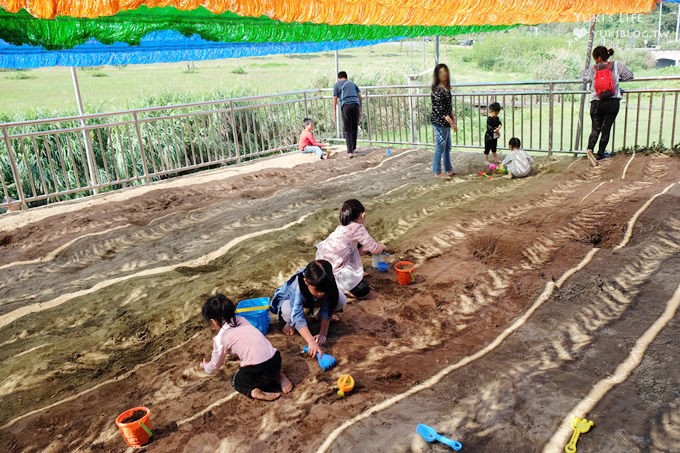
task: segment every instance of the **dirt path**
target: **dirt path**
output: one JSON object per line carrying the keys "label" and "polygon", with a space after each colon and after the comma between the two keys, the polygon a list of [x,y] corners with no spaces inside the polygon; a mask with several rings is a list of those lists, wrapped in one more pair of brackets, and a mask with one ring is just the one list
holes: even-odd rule
{"label": "dirt path", "polygon": [[[448,375],[434,390],[425,390],[348,428],[330,447],[334,451],[401,451],[425,448],[413,437],[413,419],[428,415],[432,425],[449,429],[476,451],[523,451],[547,441],[571,407],[628,353],[627,343],[654,321],[669,297],[667,288],[652,293],[651,279],[661,272],[651,267],[674,270],[678,251],[668,246],[662,261],[645,261],[647,247],[674,240],[678,187],[655,199],[638,220],[629,244],[617,251],[611,250],[625,238],[627,221],[652,197],[677,180],[680,161],[663,156],[637,156],[631,163],[622,156],[594,169],[567,159],[554,162],[541,161],[537,175],[523,180],[485,180],[477,176],[480,156],[460,153],[454,160],[461,176],[451,181],[433,181],[428,170],[431,153],[417,150],[398,153],[389,161],[380,150],[365,157],[279,170],[272,169],[198,186],[160,190],[152,201],[143,197],[50,219],[4,233],[13,237],[0,247],[0,259],[4,280],[0,301],[0,437],[15,451],[42,449],[124,451],[112,419],[130,405],[145,404],[153,409],[157,440],[148,448],[153,451],[315,451],[341,423],[427,380],[438,371],[490,345],[532,305],[545,288],[599,246],[593,262],[572,277],[515,333],[488,355]],[[203,378],[192,368],[211,349],[209,336],[197,314],[203,297],[218,288],[236,298],[270,294],[274,287],[313,256],[313,244],[335,227],[338,205],[348,197],[359,197],[368,208],[368,228],[378,240],[386,240],[397,258],[407,258],[419,263],[417,285],[397,288],[392,274],[370,274],[380,299],[351,303],[342,321],[332,327],[330,351],[341,361],[337,369],[323,374],[313,362],[297,356],[301,339],[284,337],[274,329],[270,334],[297,389],[288,397],[268,405],[235,396],[228,382],[238,363],[230,363],[215,377]],[[630,284],[631,300],[614,311],[600,295],[619,294],[609,287],[618,279]],[[350,372],[360,385],[350,397],[338,401],[332,388],[338,374]],[[660,418],[676,417],[677,407],[655,399]],[[595,299],[591,306],[597,322],[578,317],[586,299]],[[639,283],[623,271],[637,264],[647,277]],[[654,303],[644,314],[632,310],[647,293]],[[647,429],[673,437],[667,426],[660,422]],[[588,353],[607,356],[595,368]],[[536,403],[521,396],[536,391]],[[582,376],[582,386],[575,386],[572,376]],[[85,423],[77,418],[80,413],[91,414]],[[642,416],[632,421],[641,430]]]}

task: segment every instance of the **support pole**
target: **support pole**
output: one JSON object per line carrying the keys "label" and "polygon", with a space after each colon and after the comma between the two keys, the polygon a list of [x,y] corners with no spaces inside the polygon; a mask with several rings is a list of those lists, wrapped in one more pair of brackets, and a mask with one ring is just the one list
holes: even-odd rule
{"label": "support pole", "polygon": [[439,64],[440,58],[440,36],[436,35],[434,39],[435,47],[434,53],[435,61],[435,65]]}
{"label": "support pole", "polygon": [[[588,40],[586,48],[586,55],[584,67],[584,75],[589,70],[591,63],[593,44],[595,32],[596,17],[594,14],[591,18],[590,23]],[[581,97],[575,142],[575,150],[579,150],[581,146],[581,136],[583,135],[585,102],[585,98],[587,94],[581,95]],[[584,81],[582,85],[582,90],[587,90],[590,82]]]}
{"label": "support pole", "polygon": [[678,7],[676,22],[676,28],[675,39],[676,41],[680,40],[680,4],[679,2]]}
{"label": "support pole", "polygon": [[[92,194],[95,195],[99,192],[96,187],[97,182],[94,153],[93,152],[89,131],[85,130],[86,124],[85,120],[81,118],[80,122],[83,129],[82,133],[84,141],[90,184],[92,187]],[[75,67],[71,67],[71,74],[76,100],[79,116],[84,116],[84,110],[76,69]]]}
{"label": "support pole", "polygon": [[658,21],[657,40],[657,46],[660,47],[661,35],[662,18],[663,6],[663,2],[659,2],[659,17]]}

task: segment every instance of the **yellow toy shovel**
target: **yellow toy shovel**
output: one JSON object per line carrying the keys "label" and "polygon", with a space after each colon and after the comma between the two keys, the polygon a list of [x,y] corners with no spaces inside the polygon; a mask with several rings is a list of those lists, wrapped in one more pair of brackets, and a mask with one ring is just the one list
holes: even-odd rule
{"label": "yellow toy shovel", "polygon": [[593,425],[594,425],[593,421],[590,421],[584,418],[583,419],[576,417],[574,417],[571,423],[571,425],[574,431],[569,442],[565,447],[565,453],[576,453],[577,451],[576,445],[579,438],[580,434],[588,432]]}

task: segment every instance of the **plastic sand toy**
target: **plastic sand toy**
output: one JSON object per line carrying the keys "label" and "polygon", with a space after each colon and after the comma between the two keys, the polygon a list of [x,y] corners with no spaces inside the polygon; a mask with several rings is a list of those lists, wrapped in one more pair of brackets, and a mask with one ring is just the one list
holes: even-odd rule
{"label": "plastic sand toy", "polygon": [[437,441],[446,445],[453,449],[453,450],[458,451],[462,449],[462,445],[460,442],[453,440],[441,435],[433,428],[429,426],[422,424],[418,424],[416,431],[426,442],[431,443]]}
{"label": "plastic sand toy", "polygon": [[337,382],[337,388],[339,389],[337,393],[339,397],[344,397],[348,393],[352,391],[354,387],[354,382],[353,378],[349,375],[341,375]]}
{"label": "plastic sand toy", "polygon": [[580,435],[589,431],[594,424],[595,423],[584,418],[583,419],[574,416],[574,418],[571,423],[571,425],[574,431],[571,438],[569,442],[565,447],[565,453],[576,453],[577,451],[576,445],[578,441]]}
{"label": "plastic sand toy", "polygon": [[[316,357],[319,365],[323,371],[327,371],[335,366],[337,362],[335,358],[331,355],[326,353],[320,356],[317,352]],[[307,354],[309,351],[307,346],[305,346],[302,351],[303,353]]]}

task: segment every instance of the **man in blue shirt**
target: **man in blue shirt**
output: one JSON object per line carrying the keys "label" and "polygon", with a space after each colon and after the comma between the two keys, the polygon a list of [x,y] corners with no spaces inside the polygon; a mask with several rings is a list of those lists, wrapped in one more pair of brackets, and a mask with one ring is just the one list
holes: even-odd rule
{"label": "man in blue shirt", "polygon": [[338,80],[334,86],[333,101],[333,112],[334,120],[336,116],[338,99],[340,101],[345,135],[347,147],[348,156],[353,159],[356,148],[358,125],[362,115],[362,99],[360,91],[356,84],[349,80],[346,71],[340,71],[338,74]]}

